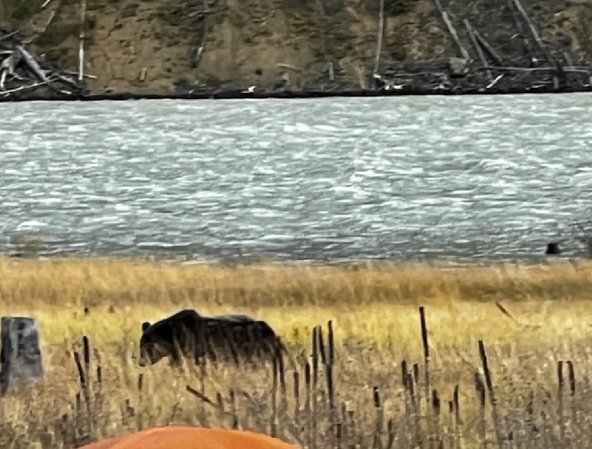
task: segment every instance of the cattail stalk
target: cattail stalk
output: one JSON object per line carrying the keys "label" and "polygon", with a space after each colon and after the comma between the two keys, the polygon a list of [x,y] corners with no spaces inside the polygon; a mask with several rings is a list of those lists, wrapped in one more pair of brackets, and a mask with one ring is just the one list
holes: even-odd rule
{"label": "cattail stalk", "polygon": [[558,386],[557,390],[558,406],[558,412],[557,410],[559,424],[560,436],[561,441],[563,442],[565,438],[565,433],[564,410],[563,395],[564,386],[563,365],[563,361],[559,360],[557,364],[557,376]]}
{"label": "cattail stalk", "polygon": [[490,402],[492,409],[492,416],[498,447],[501,449],[503,448],[503,435],[499,419],[499,415],[497,407],[497,400],[493,384],[492,376],[489,368],[487,356],[484,345],[482,340],[479,340],[479,352],[481,360],[485,378],[487,389],[489,393]]}

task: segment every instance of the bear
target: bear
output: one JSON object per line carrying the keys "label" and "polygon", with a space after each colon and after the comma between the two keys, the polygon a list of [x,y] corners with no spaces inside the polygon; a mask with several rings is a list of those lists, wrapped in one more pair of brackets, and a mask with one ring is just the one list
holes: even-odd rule
{"label": "bear", "polygon": [[254,363],[281,359],[286,351],[284,344],[267,323],[244,315],[227,315],[208,317],[201,316],[194,309],[184,309],[153,324],[146,322],[142,323],[142,334],[140,340],[140,366],[152,365],[169,356],[172,366],[179,366],[183,358],[198,364],[206,360],[213,362],[233,362],[238,365],[244,362]]}

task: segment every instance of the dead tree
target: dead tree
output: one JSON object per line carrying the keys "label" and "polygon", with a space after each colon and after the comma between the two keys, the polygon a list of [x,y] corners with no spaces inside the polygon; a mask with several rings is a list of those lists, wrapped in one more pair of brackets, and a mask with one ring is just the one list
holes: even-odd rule
{"label": "dead tree", "polygon": [[374,67],[373,74],[378,74],[382,49],[384,33],[384,0],[380,0],[379,3],[378,22],[377,41],[375,62]]}

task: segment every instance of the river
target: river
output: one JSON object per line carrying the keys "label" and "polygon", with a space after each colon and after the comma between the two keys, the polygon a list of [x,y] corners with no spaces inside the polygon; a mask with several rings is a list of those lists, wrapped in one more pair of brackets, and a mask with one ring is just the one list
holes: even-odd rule
{"label": "river", "polygon": [[239,100],[3,103],[0,109],[0,252],[27,249],[46,255],[100,255],[176,257],[206,261],[261,260],[342,262],[375,259],[529,260],[543,256],[546,242],[559,241],[567,257],[581,254],[572,226],[575,222],[592,217],[592,97],[588,94],[559,95],[400,97],[293,100]]}

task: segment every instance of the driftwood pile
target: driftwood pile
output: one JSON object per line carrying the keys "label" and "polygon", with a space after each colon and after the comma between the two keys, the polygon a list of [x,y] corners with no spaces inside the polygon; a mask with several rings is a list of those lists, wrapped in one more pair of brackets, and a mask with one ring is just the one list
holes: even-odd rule
{"label": "driftwood pile", "polygon": [[[558,51],[552,52],[542,39],[520,0],[508,0],[507,3],[512,13],[516,35],[522,37],[527,54],[527,62],[517,63],[506,56],[500,54],[469,20],[463,20],[464,34],[469,45],[465,46],[447,11],[441,0],[433,0],[436,8],[457,52],[456,56],[445,59],[411,63],[391,61],[382,57],[382,27],[379,28],[376,63],[373,76],[375,87],[381,91],[404,90],[411,91],[420,90],[457,92],[530,91],[588,90],[592,88],[592,65],[581,64],[575,65],[567,51]],[[384,20],[380,15],[379,22]]]}
{"label": "driftwood pile", "polygon": [[506,65],[500,66],[483,66],[472,61],[454,57],[446,60],[409,63],[394,63],[381,74],[374,74],[377,89],[387,91],[423,91],[461,93],[473,92],[478,93],[492,92],[533,91],[587,90],[592,88],[592,67],[561,65],[559,69],[552,66],[528,67],[519,67]]}
{"label": "driftwood pile", "polygon": [[72,72],[61,71],[50,64],[42,57],[38,56],[33,49],[29,48],[27,44],[18,38],[18,31],[11,32],[0,29],[0,100],[26,97],[32,95],[37,97],[42,95],[49,97],[56,94],[62,97],[69,95],[79,95],[85,91],[85,86],[76,79],[76,74]]}

